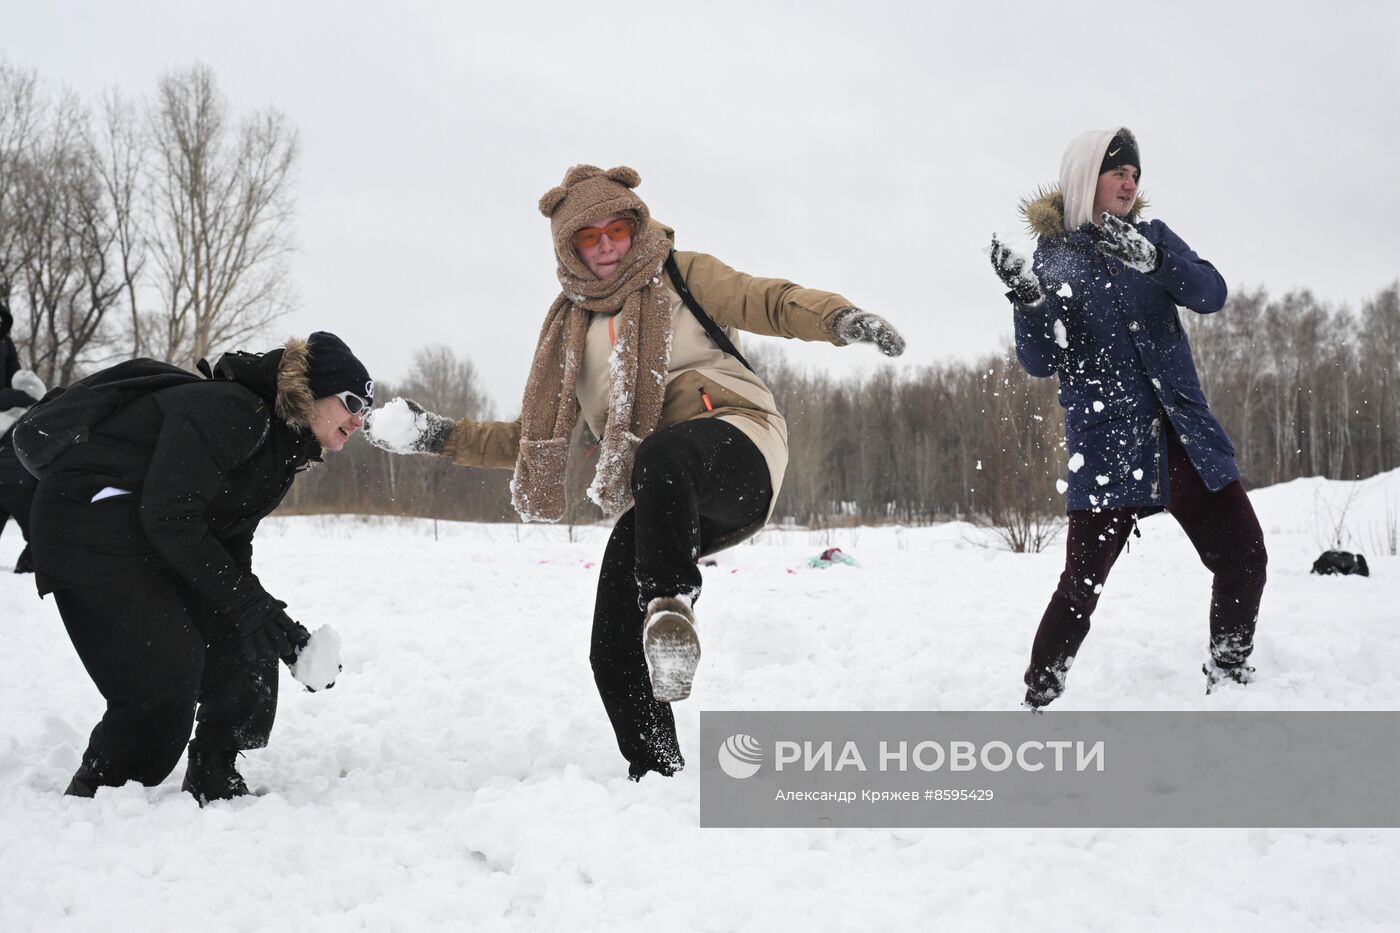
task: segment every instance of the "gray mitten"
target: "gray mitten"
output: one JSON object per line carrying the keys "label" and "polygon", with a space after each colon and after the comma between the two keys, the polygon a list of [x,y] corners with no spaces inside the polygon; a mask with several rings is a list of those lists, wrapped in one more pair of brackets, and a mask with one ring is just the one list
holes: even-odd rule
{"label": "gray mitten", "polygon": [[394,453],[442,453],[455,424],[453,420],[426,410],[415,401],[397,397],[380,408],[371,410],[366,417],[364,429],[367,438],[375,446]]}
{"label": "gray mitten", "polygon": [[1105,211],[1101,216],[1104,237],[1094,244],[1104,254],[1118,259],[1126,265],[1144,273],[1154,272],[1160,267],[1161,259],[1160,251],[1129,223]]}
{"label": "gray mitten", "polygon": [[1024,257],[1000,242],[994,233],[989,252],[994,270],[1003,283],[1012,294],[1016,301],[1023,305],[1034,305],[1041,301],[1043,294],[1036,278],[1027,267],[1027,263]]}
{"label": "gray mitten", "polygon": [[873,343],[882,354],[889,357],[896,357],[902,354],[905,348],[905,340],[891,324],[879,316],[850,306],[838,311],[831,321],[832,333],[844,344],[864,342]]}

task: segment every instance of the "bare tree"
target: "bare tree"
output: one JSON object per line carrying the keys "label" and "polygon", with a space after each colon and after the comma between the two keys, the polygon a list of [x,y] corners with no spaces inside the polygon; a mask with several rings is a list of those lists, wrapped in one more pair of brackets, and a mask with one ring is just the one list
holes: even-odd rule
{"label": "bare tree", "polygon": [[19,340],[30,364],[49,385],[72,381],[82,363],[101,358],[105,350],[106,316],[120,298],[121,284],[114,278],[111,262],[115,237],[111,215],[96,169],[88,112],[72,94],[64,94],[51,109],[38,142],[11,165],[13,206],[11,235],[20,242],[17,254],[20,285],[28,311],[26,334]]}
{"label": "bare tree", "polygon": [[17,235],[18,223],[16,215],[17,183],[20,167],[29,157],[29,150],[39,114],[38,79],[34,72],[16,68],[0,56],[0,299],[9,299],[22,262],[23,242]]}
{"label": "bare tree", "polygon": [[414,352],[411,376],[401,387],[403,395],[414,399],[429,408],[457,418],[468,417],[478,420],[491,420],[494,416],[494,406],[482,387],[479,375],[470,359],[460,358],[446,345],[435,344]]}
{"label": "bare tree", "polygon": [[298,154],[297,132],[282,114],[270,108],[250,115],[234,128],[229,103],[217,89],[213,72],[205,65],[162,77],[148,120],[152,159],[149,174],[152,224],[148,233],[162,304],[157,316],[139,318],[135,341],[171,361],[189,366],[215,349],[236,345],[259,333],[293,304],[287,259],[292,248],[292,173]]}
{"label": "bare tree", "polygon": [[131,356],[146,356],[148,352],[143,339],[138,295],[146,262],[147,238],[138,211],[142,201],[142,173],[146,142],[141,132],[136,108],[112,88],[103,97],[103,135],[98,151],[97,168],[112,214],[119,274],[129,311]]}

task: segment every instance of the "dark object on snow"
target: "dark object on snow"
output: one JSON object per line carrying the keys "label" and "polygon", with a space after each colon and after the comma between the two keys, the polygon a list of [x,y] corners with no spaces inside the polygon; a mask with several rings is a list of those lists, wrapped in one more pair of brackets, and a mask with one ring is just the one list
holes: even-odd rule
{"label": "dark object on snow", "polygon": [[1335,574],[1369,576],[1369,569],[1364,555],[1344,551],[1330,550],[1325,552],[1314,562],[1311,573],[1325,575]]}
{"label": "dark object on snow", "polygon": [[851,557],[847,555],[837,547],[832,547],[824,550],[820,556],[808,559],[805,566],[814,569],[823,569],[840,564],[858,566],[857,562]]}
{"label": "dark object on snow", "polygon": [[212,751],[201,751],[191,747],[188,756],[187,772],[182,785],[182,790],[193,795],[202,807],[212,800],[225,800],[250,794],[248,786],[236,767],[237,751],[232,749]]}

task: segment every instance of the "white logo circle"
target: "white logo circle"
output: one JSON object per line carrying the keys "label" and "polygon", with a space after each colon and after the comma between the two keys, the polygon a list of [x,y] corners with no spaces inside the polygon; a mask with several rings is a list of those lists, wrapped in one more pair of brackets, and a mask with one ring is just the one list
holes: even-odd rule
{"label": "white logo circle", "polygon": [[762,747],[758,740],[747,734],[733,734],[722,744],[718,751],[718,762],[721,768],[729,777],[742,780],[751,777],[760,769],[763,759]]}

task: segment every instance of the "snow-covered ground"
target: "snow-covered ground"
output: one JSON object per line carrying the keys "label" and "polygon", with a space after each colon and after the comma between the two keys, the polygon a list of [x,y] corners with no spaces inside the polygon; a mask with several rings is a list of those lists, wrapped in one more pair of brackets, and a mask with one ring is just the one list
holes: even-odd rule
{"label": "snow-covered ground", "polygon": [[[335,690],[308,694],[287,676],[273,746],[242,759],[244,775],[266,795],[200,809],[179,788],[183,766],[157,789],[130,785],[84,801],[60,796],[101,707],[49,601],[35,599],[31,577],[0,576],[0,930],[764,930],[1385,930],[1400,916],[1400,830],[700,830],[697,769],[629,784],[591,680],[587,655],[594,582],[605,530],[472,525],[343,517],[271,519],[258,535],[255,564],[263,580],[309,628],[332,623],[344,639],[344,672]],[[693,698],[676,707],[683,746],[694,762],[700,709],[1015,709],[1030,637],[1059,571],[1060,552],[1022,556],[979,546],[967,525],[768,533],[720,556],[697,610],[706,650]],[[1306,479],[1253,493],[1270,548],[1270,577],[1258,632],[1258,683],[1205,697],[1202,678],[1209,579],[1170,517],[1151,518],[1114,572],[1060,708],[1400,710],[1400,558],[1384,553],[1388,527],[1400,510],[1400,470],[1356,485]],[[1307,572],[1345,513],[1344,543],[1367,554],[1372,577],[1315,577]],[[834,543],[861,566],[805,570],[804,561]],[[0,572],[12,567],[20,540],[13,526],[0,538]]]}

